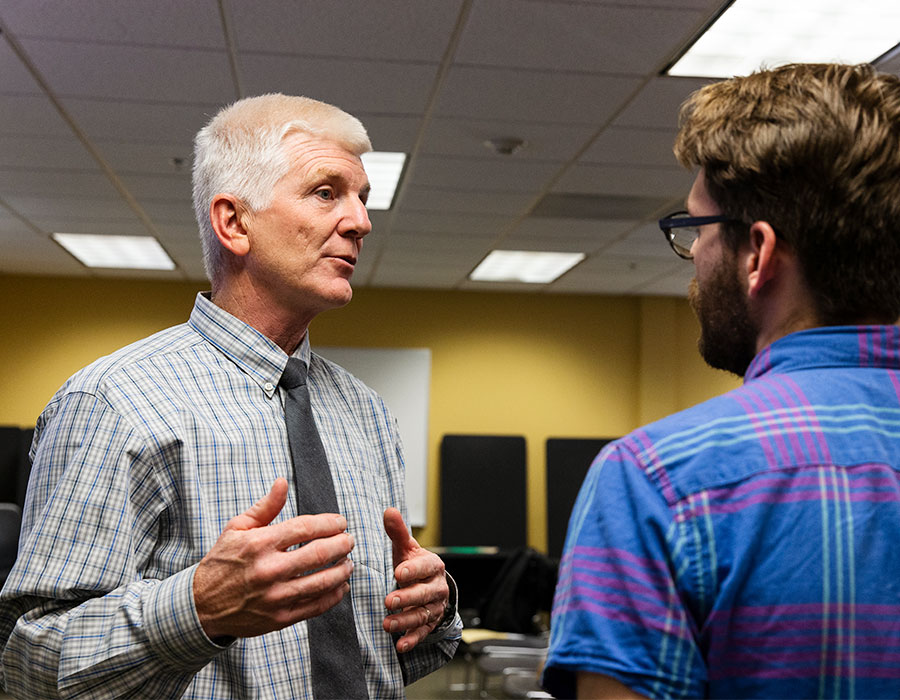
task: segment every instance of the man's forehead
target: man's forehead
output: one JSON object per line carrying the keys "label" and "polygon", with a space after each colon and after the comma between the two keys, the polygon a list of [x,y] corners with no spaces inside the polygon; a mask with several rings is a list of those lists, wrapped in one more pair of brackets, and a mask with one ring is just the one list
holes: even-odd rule
{"label": "man's forehead", "polygon": [[365,172],[360,156],[356,154],[337,141],[325,138],[299,134],[297,138],[287,137],[284,144],[286,150],[295,165],[311,172],[322,173],[326,172],[335,177],[341,176],[345,174],[347,167],[358,168]]}

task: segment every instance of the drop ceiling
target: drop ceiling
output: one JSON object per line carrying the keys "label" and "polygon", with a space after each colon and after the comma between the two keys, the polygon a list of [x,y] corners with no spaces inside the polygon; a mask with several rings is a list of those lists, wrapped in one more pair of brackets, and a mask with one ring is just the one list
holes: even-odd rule
{"label": "drop ceiling", "polygon": [[[364,121],[376,150],[406,151],[411,158],[393,210],[371,214],[375,230],[368,238],[354,280],[357,287],[505,290],[599,294],[684,295],[693,267],[672,255],[655,225],[656,218],[681,205],[693,177],[676,163],[671,152],[678,105],[705,81],[659,76],[660,71],[723,4],[720,0],[327,0],[2,0],[0,20],[0,273],[203,280],[202,262],[190,200],[192,136],[219,107],[240,97],[275,91],[311,96],[340,106]],[[50,239],[53,232],[155,235],[177,264],[176,271],[88,270]],[[495,248],[587,253],[587,259],[550,285],[471,283],[466,275]],[[508,156],[492,152],[484,142],[495,138],[522,138],[524,146]],[[900,73],[900,58],[894,57],[880,68]]]}

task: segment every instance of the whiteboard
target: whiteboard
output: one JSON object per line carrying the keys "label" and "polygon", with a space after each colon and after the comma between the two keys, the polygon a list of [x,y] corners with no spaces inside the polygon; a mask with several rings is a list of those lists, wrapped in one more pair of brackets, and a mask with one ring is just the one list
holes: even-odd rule
{"label": "whiteboard", "polygon": [[315,346],[315,352],[343,367],[381,395],[398,422],[400,435],[403,443],[406,466],[406,491],[410,525],[420,527],[426,523],[428,420],[431,361],[431,350],[426,348],[398,349]]}

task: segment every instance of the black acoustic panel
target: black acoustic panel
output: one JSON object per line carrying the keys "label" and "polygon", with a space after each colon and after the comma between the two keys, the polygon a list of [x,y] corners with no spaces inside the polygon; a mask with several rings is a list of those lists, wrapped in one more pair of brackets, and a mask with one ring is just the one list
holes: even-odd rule
{"label": "black acoustic panel", "polygon": [[577,495],[592,462],[599,452],[612,439],[604,438],[550,438],[546,444],[547,492],[548,555],[555,558],[561,557],[569,520]]}
{"label": "black acoustic panel", "polygon": [[526,445],[524,436],[445,435],[441,443],[441,545],[446,546],[496,546],[502,548],[515,548],[526,544]]}
{"label": "black acoustic panel", "polygon": [[1,426],[0,431],[0,502],[17,503],[17,488],[20,466],[22,458],[21,452],[22,446],[22,430],[17,427]]}
{"label": "black acoustic panel", "polygon": [[20,508],[24,508],[25,497],[31,469],[31,462],[29,458],[29,454],[34,434],[34,428],[29,428],[20,430],[20,449],[16,488],[16,499],[14,502],[18,504]]}

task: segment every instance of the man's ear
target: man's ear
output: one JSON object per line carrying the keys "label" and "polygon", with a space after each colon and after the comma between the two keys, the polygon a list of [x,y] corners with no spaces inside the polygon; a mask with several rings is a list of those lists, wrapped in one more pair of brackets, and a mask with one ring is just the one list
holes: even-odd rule
{"label": "man's ear", "polygon": [[213,198],[210,207],[210,218],[212,227],[222,246],[236,256],[244,256],[249,252],[250,248],[249,236],[244,224],[248,214],[241,201],[232,195],[220,193]]}
{"label": "man's ear", "polygon": [[749,250],[745,258],[748,286],[748,293],[751,298],[758,296],[765,285],[774,278],[777,272],[776,246],[777,238],[774,230],[768,222],[758,221],[751,224],[749,236]]}

